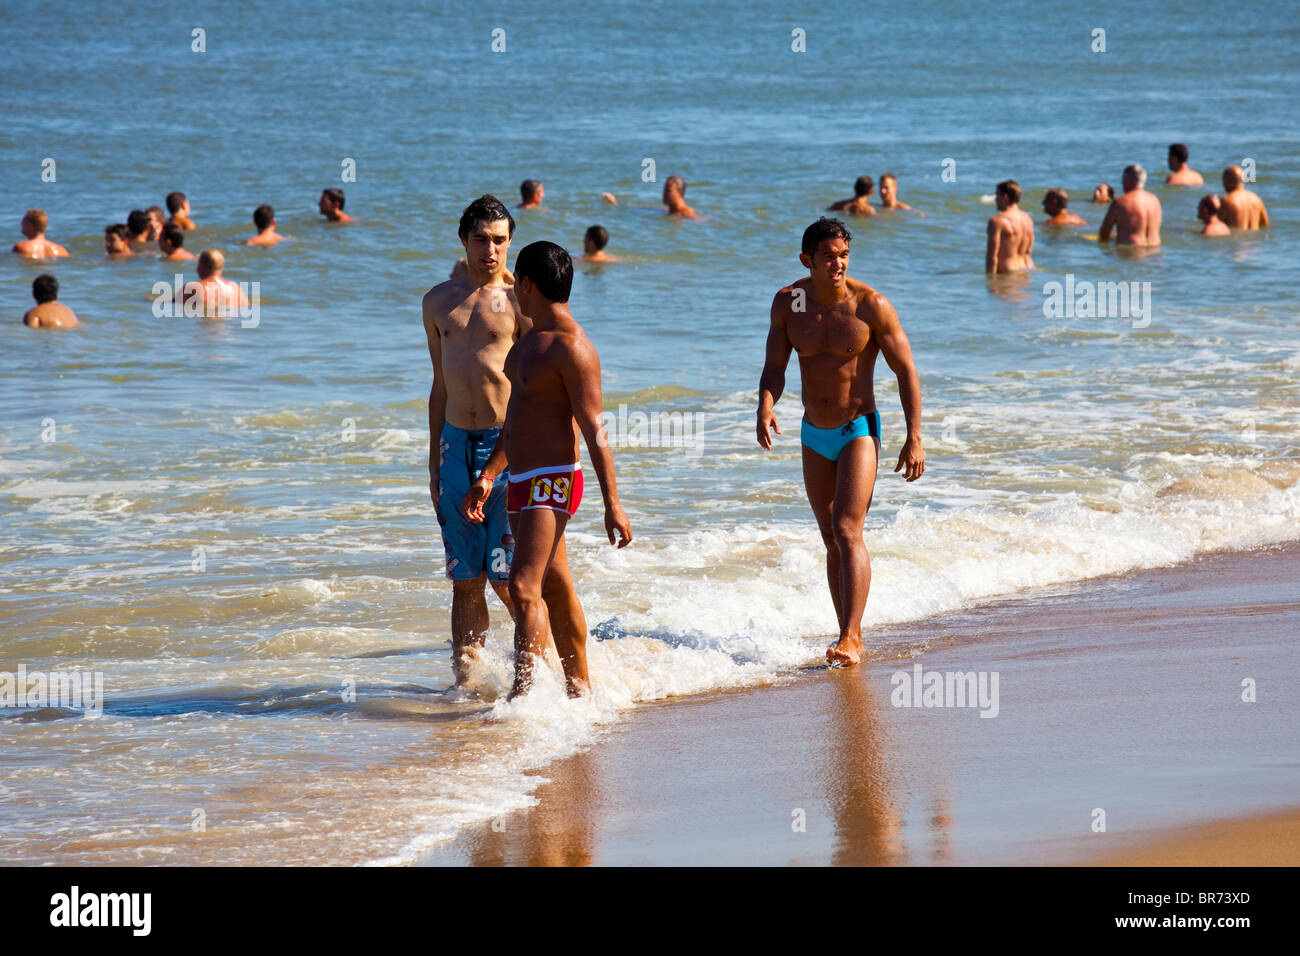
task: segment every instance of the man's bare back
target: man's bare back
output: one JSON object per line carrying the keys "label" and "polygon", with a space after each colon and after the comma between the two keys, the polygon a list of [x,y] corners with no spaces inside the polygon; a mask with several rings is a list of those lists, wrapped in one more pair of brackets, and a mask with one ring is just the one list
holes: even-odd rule
{"label": "man's bare back", "polygon": [[65,257],[69,255],[68,251],[62,246],[47,239],[43,236],[22,241],[13,245],[13,252],[27,258],[42,259],[61,257]]}
{"label": "man's bare back", "polygon": [[1123,194],[1112,202],[1099,230],[1098,237],[1100,241],[1109,241],[1111,230],[1116,230],[1118,243],[1138,246],[1157,246],[1161,244],[1160,229],[1162,218],[1161,205],[1157,197],[1145,189],[1146,172],[1139,165],[1125,168],[1123,175]]}
{"label": "man's bare back", "polygon": [[238,284],[219,275],[208,277],[186,284],[183,294],[186,302],[198,296],[203,316],[207,318],[233,318],[239,315],[240,310],[250,305],[249,299]]}
{"label": "man's bare back", "polygon": [[513,428],[507,432],[505,450],[512,472],[524,472],[543,467],[579,461],[579,434],[565,378],[577,374],[577,370],[594,360],[595,350],[581,327],[573,319],[558,318],[554,327],[545,331],[534,330],[520,340],[507,357],[505,370],[511,384],[509,417],[514,421],[527,422],[527,429]]}
{"label": "man's bare back", "polygon": [[1118,243],[1145,246],[1159,245],[1161,241],[1159,235],[1162,213],[1158,199],[1145,189],[1126,193],[1112,203],[1099,232],[1099,236],[1103,241],[1109,238],[1110,227],[1116,229]]}
{"label": "man's bare back", "polygon": [[1268,215],[1264,204],[1258,195],[1244,187],[1244,176],[1240,167],[1232,166],[1224,170],[1223,183],[1226,191],[1220,202],[1219,216],[1227,226],[1243,230],[1267,229],[1270,225]]}
{"label": "man's bare back", "polygon": [[27,326],[35,328],[73,328],[81,325],[72,310],[57,302],[47,302],[38,305],[28,311],[24,316],[23,321]]}
{"label": "man's bare back", "polygon": [[1034,225],[1031,217],[1013,204],[989,219],[987,228],[986,273],[1005,273],[1033,269],[1034,265],[1031,255],[1034,244]]}

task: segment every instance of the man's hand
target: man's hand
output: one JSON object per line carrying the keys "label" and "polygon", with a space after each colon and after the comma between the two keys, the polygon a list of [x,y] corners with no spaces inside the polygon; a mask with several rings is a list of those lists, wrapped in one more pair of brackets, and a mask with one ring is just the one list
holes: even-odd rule
{"label": "man's hand", "polygon": [[617,531],[619,537],[617,548],[622,548],[632,541],[632,533],[628,519],[620,505],[616,502],[606,505],[605,514],[605,525],[610,543],[615,545],[615,532]]}
{"label": "man's hand", "polygon": [[435,471],[431,471],[430,475],[429,490],[431,499],[435,509],[438,505],[440,494],[439,488],[440,484],[440,477],[439,473]]}
{"label": "man's hand", "polygon": [[773,446],[770,430],[778,435],[782,434],[776,418],[770,408],[765,412],[760,408],[758,413],[757,430],[757,439],[760,446],[769,451]]}
{"label": "man's hand", "polygon": [[925,466],[925,459],[919,438],[909,438],[904,445],[895,468],[895,473],[905,469],[904,474],[905,479],[910,482],[920,478],[924,472]]}
{"label": "man's hand", "polygon": [[481,474],[470,487],[462,500],[461,509],[468,521],[475,523],[482,523],[485,519],[483,508],[490,495],[494,483],[492,479]]}

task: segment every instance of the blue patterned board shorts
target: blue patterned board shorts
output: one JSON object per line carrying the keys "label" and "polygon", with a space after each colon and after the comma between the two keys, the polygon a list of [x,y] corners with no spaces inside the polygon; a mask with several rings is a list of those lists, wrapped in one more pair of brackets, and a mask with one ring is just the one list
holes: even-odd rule
{"label": "blue patterned board shorts", "polygon": [[436,509],[444,547],[447,577],[454,580],[474,580],[485,572],[492,581],[508,581],[514,545],[506,511],[508,473],[504,472],[497,478],[484,508],[485,519],[481,524],[468,521],[460,511],[461,501],[486,464],[496,444],[501,428],[467,431],[445,423],[439,441],[439,500]]}

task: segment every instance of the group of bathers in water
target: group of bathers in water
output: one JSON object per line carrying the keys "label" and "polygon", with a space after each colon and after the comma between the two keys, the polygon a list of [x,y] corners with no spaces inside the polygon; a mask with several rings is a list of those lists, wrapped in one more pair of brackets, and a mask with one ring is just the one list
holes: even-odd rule
{"label": "group of bathers in water", "polygon": [[[583,490],[583,476],[579,463],[538,468],[516,475],[505,472],[498,477],[484,507],[484,522],[470,522],[458,507],[472,484],[477,480],[496,445],[501,428],[467,431],[445,422],[439,441],[439,496],[436,510],[443,538],[447,577],[456,580],[475,580],[486,571],[491,580],[507,581],[513,556],[514,541],[507,516],[529,510],[550,509],[571,516],[578,510]],[[859,437],[871,436],[879,453],[881,421],[878,411],[872,411],[836,428],[821,428],[802,421],[801,442],[833,463],[849,443]]]}
{"label": "group of bathers in water", "polygon": [[480,475],[496,445],[501,427],[470,431],[445,423],[439,441],[439,493],[436,511],[442,533],[447,577],[456,580],[475,580],[486,571],[490,580],[508,581],[514,546],[508,516],[530,510],[546,509],[572,516],[578,510],[583,490],[583,476],[579,463],[539,468],[515,475],[505,471],[497,478],[483,508],[484,521],[471,523],[459,509],[462,499]]}

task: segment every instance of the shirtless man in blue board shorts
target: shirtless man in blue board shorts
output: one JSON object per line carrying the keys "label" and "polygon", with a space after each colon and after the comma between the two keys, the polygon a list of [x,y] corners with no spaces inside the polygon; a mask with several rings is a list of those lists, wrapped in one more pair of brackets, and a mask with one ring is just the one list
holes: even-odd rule
{"label": "shirtless man in blue board shorts", "polygon": [[897,378],[908,434],[894,470],[911,482],[922,476],[925,465],[921,434],[921,393],[909,341],[888,298],[847,274],[851,235],[842,221],[823,217],[805,230],[799,260],[811,273],[777,292],[772,304],[765,363],[759,385],[757,440],[763,449],[772,449],[772,433],[782,434],[772,410],[783,391],[790,352],[798,351],[805,414],[801,429],[805,488],[826,548],[828,581],[839,624],[839,638],[826,652],[831,666],[858,664],[863,653],[861,623],[870,586],[871,568],[862,532],[874,489],[881,433],[873,386],[876,358],[882,354]]}
{"label": "shirtless man in blue board shorts", "polygon": [[466,681],[467,667],[484,643],[490,625],[484,582],[489,583],[514,617],[508,587],[514,544],[506,513],[507,475],[498,475],[484,509],[484,521],[469,522],[458,505],[478,477],[497,443],[511,391],[504,364],[511,347],[532,325],[520,309],[505,268],[515,223],[503,203],[487,194],[466,207],[457,230],[466,252],[466,268],[428,291],[422,301],[424,325],[435,376],[429,397],[430,453],[430,495],[436,511],[444,543],[445,571],[453,586],[452,613],[453,672],[458,687]]}

